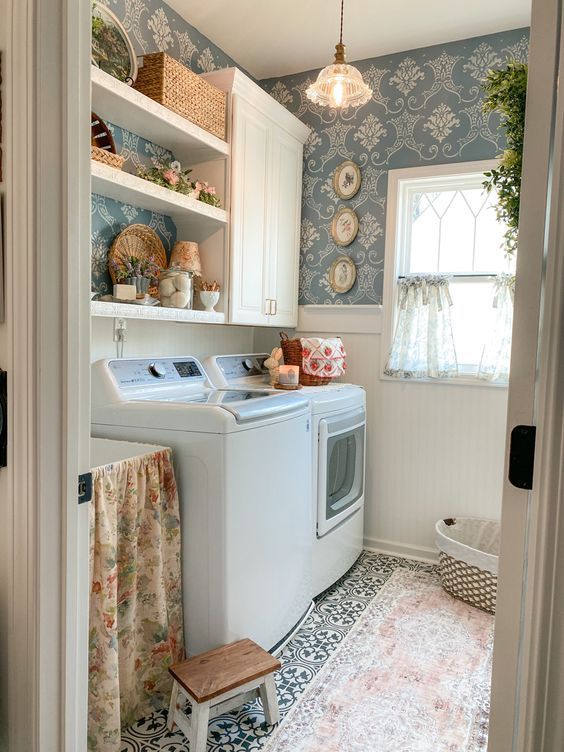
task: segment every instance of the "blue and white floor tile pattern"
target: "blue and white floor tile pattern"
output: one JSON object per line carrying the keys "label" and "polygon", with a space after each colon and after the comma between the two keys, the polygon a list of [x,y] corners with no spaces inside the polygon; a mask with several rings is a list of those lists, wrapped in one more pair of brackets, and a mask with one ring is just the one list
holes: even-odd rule
{"label": "blue and white floor tile pattern", "polygon": [[[434,571],[434,565],[364,551],[351,569],[334,585],[316,599],[315,607],[305,622],[280,655],[282,667],[275,677],[282,717],[294,706],[307,686],[345,637],[353,625],[395,569],[402,567],[413,570]],[[257,700],[231,713],[219,716],[210,724],[208,738],[208,752],[253,752],[261,749],[273,728],[266,727],[261,702]],[[125,730],[122,739],[122,752],[185,752],[189,749],[187,741],[179,729],[169,732],[166,726],[167,713],[163,710],[155,713]]]}

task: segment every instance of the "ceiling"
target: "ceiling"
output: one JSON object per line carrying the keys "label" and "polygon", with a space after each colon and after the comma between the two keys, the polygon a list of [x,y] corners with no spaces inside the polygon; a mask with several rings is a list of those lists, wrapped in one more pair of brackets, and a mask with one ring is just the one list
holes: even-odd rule
{"label": "ceiling", "polygon": [[[334,46],[338,40],[340,0],[205,0],[166,0],[172,8],[258,79],[284,75],[322,67],[332,61]],[[358,60],[530,25],[530,0],[421,0],[345,0],[344,40],[349,61]]]}

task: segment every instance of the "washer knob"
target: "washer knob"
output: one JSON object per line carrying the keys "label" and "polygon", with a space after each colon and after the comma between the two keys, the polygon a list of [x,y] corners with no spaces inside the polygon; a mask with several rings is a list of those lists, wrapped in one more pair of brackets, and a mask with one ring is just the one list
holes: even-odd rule
{"label": "washer knob", "polygon": [[254,365],[252,360],[248,358],[243,361],[243,365],[244,367],[247,371],[251,371],[253,369]]}
{"label": "washer knob", "polygon": [[166,369],[161,363],[155,362],[149,365],[148,369],[150,374],[156,378],[164,378],[166,375]]}

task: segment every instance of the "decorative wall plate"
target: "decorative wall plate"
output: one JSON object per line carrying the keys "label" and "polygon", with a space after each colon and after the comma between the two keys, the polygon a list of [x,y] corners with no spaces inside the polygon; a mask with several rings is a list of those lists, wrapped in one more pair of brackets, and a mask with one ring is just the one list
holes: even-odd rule
{"label": "decorative wall plate", "polygon": [[95,0],[92,4],[92,42],[91,57],[92,63],[120,81],[133,83],[137,75],[138,66],[134,49],[124,27],[115,14],[106,6]]}
{"label": "decorative wall plate", "polygon": [[332,263],[329,272],[329,280],[331,288],[338,293],[347,293],[352,287],[356,280],[356,266],[350,257],[346,256],[341,256]]}
{"label": "decorative wall plate", "polygon": [[338,210],[333,219],[331,227],[331,232],[334,242],[340,246],[347,246],[353,242],[358,232],[359,226],[358,217],[353,209],[347,207],[343,207]]}
{"label": "decorative wall plate", "polygon": [[361,173],[358,165],[351,161],[345,161],[335,169],[333,181],[333,188],[338,197],[346,200],[351,198],[359,191],[361,184]]}

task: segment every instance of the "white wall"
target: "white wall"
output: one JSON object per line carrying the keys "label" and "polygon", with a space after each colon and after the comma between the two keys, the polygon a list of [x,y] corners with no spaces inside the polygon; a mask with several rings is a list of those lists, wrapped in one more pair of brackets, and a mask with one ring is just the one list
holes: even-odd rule
{"label": "white wall", "polygon": [[[299,335],[326,333],[341,336],[347,350],[349,367],[346,380],[363,386],[367,392],[367,470],[365,528],[366,546],[384,551],[428,558],[434,558],[434,524],[441,517],[463,515],[500,517],[507,400],[507,389],[498,387],[385,381],[380,379],[381,308],[377,306],[350,306],[334,307],[302,306],[300,310]],[[257,350],[266,350],[277,344],[277,331],[256,329],[254,342]]]}
{"label": "white wall", "polygon": [[[124,357],[140,357],[186,355],[191,355],[201,359],[217,353],[251,352],[253,348],[253,329],[248,327],[182,323],[129,319],[127,323],[126,340],[123,353]],[[113,341],[114,318],[92,317],[91,360],[116,357],[116,345]]]}

